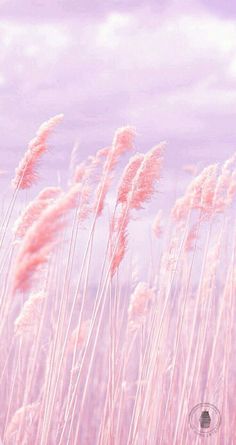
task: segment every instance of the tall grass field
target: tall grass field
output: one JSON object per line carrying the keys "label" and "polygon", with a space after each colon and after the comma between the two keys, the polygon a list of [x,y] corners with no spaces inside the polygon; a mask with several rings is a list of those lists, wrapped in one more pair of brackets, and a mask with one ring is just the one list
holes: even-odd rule
{"label": "tall grass field", "polygon": [[[119,127],[106,147],[97,147],[97,152],[82,160],[78,146],[72,150],[66,186],[53,182],[47,187],[40,187],[46,166],[47,151],[53,156],[59,129],[63,122],[63,114],[58,114],[42,124],[22,154],[15,171],[9,172],[10,199],[6,201],[2,190],[0,245],[0,440],[3,445],[203,445],[236,445],[236,299],[236,234],[235,211],[236,179],[236,156],[200,169],[187,165],[189,182],[183,194],[177,194],[169,210],[159,204],[164,199],[161,185],[165,178],[165,154],[170,149],[166,141],[159,141],[143,153],[138,150],[138,130],[130,126]],[[150,204],[155,210],[155,218],[146,218]]]}

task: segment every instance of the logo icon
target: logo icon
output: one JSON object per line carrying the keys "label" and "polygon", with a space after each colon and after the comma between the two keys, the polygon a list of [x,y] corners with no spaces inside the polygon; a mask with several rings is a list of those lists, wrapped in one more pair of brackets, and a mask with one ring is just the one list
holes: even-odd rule
{"label": "logo icon", "polygon": [[211,419],[210,414],[209,416],[209,411],[204,410],[201,414],[200,419],[199,418],[201,428],[205,429],[210,427]]}
{"label": "logo icon", "polygon": [[221,422],[221,416],[219,411],[217,407],[209,403],[200,403],[193,407],[189,415],[189,423],[191,428],[198,434],[204,436],[208,436],[213,434],[217,432],[220,426]]}

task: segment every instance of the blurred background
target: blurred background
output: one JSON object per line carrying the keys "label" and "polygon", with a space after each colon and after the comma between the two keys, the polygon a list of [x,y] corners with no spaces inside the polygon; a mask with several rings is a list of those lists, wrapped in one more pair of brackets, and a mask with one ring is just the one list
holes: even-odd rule
{"label": "blurred background", "polygon": [[65,116],[63,123],[52,138],[52,147],[41,171],[41,185],[67,181],[71,151],[75,143],[79,143],[79,160],[101,148],[110,144],[115,130],[120,126],[130,124],[137,127],[137,150],[146,151],[161,140],[166,140],[168,144],[165,160],[165,172],[161,186],[160,205],[166,206],[166,193],[175,189],[174,196],[182,191],[190,178],[189,173],[182,170],[185,164],[196,164],[199,170],[208,163],[224,160],[234,152],[236,136],[235,116],[236,106],[236,3],[232,1],[214,0],[125,0],[98,1],[94,0],[36,0],[0,0],[0,169],[5,173],[0,176],[0,184],[7,193],[14,170],[39,125],[53,115],[63,112]]}

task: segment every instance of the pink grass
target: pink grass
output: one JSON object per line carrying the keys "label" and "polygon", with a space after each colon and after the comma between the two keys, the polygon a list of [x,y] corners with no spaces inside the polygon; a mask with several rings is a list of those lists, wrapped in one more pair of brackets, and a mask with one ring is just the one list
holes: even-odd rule
{"label": "pink grass", "polygon": [[[0,437],[5,445],[72,445],[76,444],[101,445],[176,445],[201,444],[202,437],[192,430],[189,420],[191,409],[200,402],[208,402],[218,407],[222,418],[220,428],[209,437],[208,444],[233,444],[235,440],[234,421],[235,403],[233,389],[235,385],[235,321],[236,311],[234,295],[236,289],[235,270],[235,225],[234,221],[236,184],[234,155],[222,164],[215,163],[206,167],[191,179],[183,195],[175,199],[167,194],[172,204],[172,210],[165,209],[165,219],[159,204],[159,187],[165,175],[164,160],[166,144],[160,143],[144,153],[133,153],[121,172],[120,160],[134,148],[135,129],[129,126],[118,129],[110,146],[79,160],[80,151],[74,150],[68,170],[68,189],[63,190],[52,184],[27,202],[20,214],[15,207],[19,190],[33,185],[38,177],[38,161],[48,148],[48,138],[62,116],[58,115],[41,126],[17,169],[13,183],[15,190],[4,218],[0,263],[2,282],[0,301],[0,353],[2,368],[0,374]],[[139,248],[136,236],[136,219],[141,226],[138,233],[141,243]],[[155,211],[150,216],[148,204],[151,200]],[[139,258],[139,264],[134,264],[133,258]],[[196,169],[186,169],[195,175]]]}

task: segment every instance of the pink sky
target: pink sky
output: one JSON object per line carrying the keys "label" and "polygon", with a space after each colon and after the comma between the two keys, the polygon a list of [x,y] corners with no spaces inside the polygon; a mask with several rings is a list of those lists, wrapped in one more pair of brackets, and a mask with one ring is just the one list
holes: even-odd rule
{"label": "pink sky", "polygon": [[[109,143],[116,128],[127,123],[136,126],[138,131],[137,149],[146,150],[162,139],[169,141],[166,165],[170,172],[188,162],[200,162],[201,166],[209,162],[225,159],[234,152],[236,139],[235,121],[236,101],[236,3],[217,0],[200,1],[142,0],[131,1],[57,0],[33,2],[29,0],[0,1],[0,98],[1,168],[11,172],[24,152],[27,142],[34,134],[39,124],[52,115],[63,112],[65,116],[64,122],[55,140],[57,147],[49,161],[49,166],[64,169],[68,164],[72,147],[76,139],[80,139],[81,157]],[[55,168],[52,177],[56,178]]]}

